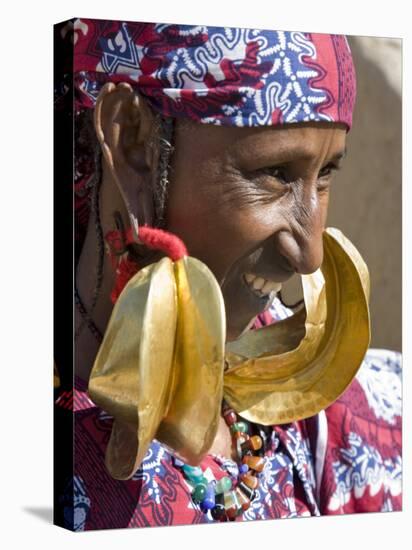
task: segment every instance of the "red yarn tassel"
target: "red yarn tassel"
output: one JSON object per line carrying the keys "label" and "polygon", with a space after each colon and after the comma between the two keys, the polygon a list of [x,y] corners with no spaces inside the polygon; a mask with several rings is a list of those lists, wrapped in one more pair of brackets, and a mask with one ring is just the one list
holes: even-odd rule
{"label": "red yarn tassel", "polygon": [[[173,234],[160,229],[153,228],[146,226],[140,226],[138,232],[138,240],[143,244],[152,249],[162,250],[167,255],[174,261],[180,260],[183,256],[188,255],[187,250],[183,242],[180,238]],[[132,227],[127,230],[126,241],[127,244],[133,244],[134,242]]]}
{"label": "red yarn tassel", "polygon": [[[126,231],[126,235],[122,235],[119,231],[112,231],[106,234],[106,241],[110,248],[110,253],[113,266],[116,270],[114,287],[111,293],[111,299],[114,304],[128,282],[139,270],[137,263],[130,259],[128,253],[122,255],[123,245],[130,245],[136,243],[132,228],[130,228]],[[189,254],[182,240],[177,236],[163,230],[141,225],[138,230],[138,243],[143,244],[149,248],[163,251],[168,256],[174,261],[176,261]]]}

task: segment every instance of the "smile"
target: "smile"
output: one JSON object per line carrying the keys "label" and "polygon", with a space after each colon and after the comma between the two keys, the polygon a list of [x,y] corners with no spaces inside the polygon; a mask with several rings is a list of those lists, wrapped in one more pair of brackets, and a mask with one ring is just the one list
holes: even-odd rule
{"label": "smile", "polygon": [[254,295],[260,298],[266,298],[272,295],[274,295],[281,290],[282,284],[278,282],[262,278],[252,273],[245,273],[243,276],[245,282],[248,287]]}

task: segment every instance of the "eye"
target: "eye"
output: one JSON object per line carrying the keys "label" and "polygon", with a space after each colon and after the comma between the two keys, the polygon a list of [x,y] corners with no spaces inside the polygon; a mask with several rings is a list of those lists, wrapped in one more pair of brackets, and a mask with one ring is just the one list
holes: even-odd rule
{"label": "eye", "polygon": [[266,167],[258,170],[257,173],[260,175],[269,176],[274,178],[278,180],[280,183],[285,184],[289,183],[284,167],[280,167],[272,166],[270,167]]}
{"label": "eye", "polygon": [[331,176],[331,174],[335,171],[339,170],[340,167],[337,165],[333,163],[330,163],[324,167],[319,171],[318,176],[319,179]]}

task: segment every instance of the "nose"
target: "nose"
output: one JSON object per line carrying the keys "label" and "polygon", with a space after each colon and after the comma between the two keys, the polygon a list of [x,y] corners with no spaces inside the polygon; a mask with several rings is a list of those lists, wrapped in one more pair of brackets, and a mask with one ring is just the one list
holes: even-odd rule
{"label": "nose", "polygon": [[310,205],[291,220],[288,229],[282,230],[276,234],[277,242],[277,250],[297,273],[302,274],[309,274],[314,272],[321,266],[323,259],[323,236],[324,226],[322,212],[318,202],[317,197],[312,197],[310,201]]}

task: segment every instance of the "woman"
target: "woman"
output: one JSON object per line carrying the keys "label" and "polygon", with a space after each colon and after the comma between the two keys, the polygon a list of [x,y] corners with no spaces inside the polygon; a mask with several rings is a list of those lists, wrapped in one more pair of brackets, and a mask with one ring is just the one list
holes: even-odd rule
{"label": "woman", "polygon": [[[315,287],[320,266],[333,265],[333,245],[357,257],[353,264],[363,265],[356,252],[340,235],[325,237],[328,197],[333,171],[339,169],[346,151],[346,135],[351,126],[355,92],[355,77],[347,40],[340,36],[210,27],[76,20],[74,24],[74,62],[77,118],[76,169],[77,232],[75,442],[74,512],[71,497],[66,495],[68,526],[76,530],[241,520],[400,509],[400,426],[399,355],[369,351],[360,367],[369,340],[366,311],[339,321],[354,345],[338,353],[340,367],[334,371],[315,361],[325,388],[306,408],[298,400],[315,385],[315,377],[298,388],[282,415],[274,410],[280,384],[267,387],[269,370],[248,385],[236,379],[235,368],[247,366],[244,343],[251,329],[272,325],[293,313],[276,298],[282,284],[295,273],[310,275],[309,283]],[[324,314],[334,308],[318,305],[312,314],[306,292],[306,317],[290,317],[284,350],[273,338],[264,344],[270,358],[290,351],[296,370],[306,357],[295,350],[303,346],[334,339],[332,332],[326,339]],[[212,368],[204,374],[197,354],[210,333],[223,338],[223,346],[213,344]],[[359,266],[357,293],[347,284],[348,302],[352,291],[361,302],[367,294],[365,270]],[[147,338],[153,343],[153,354],[135,368],[133,360]],[[155,327],[151,334],[147,314],[154,287],[160,300],[150,312]],[[138,367],[141,400],[127,384]],[[129,305],[144,293],[145,304],[139,310]],[[175,298],[167,299],[168,292],[176,292],[178,308],[170,313]],[[260,342],[255,365],[266,354]],[[183,360],[176,362],[176,350],[181,345]],[[321,284],[315,304],[323,304]],[[95,167],[90,166],[91,148],[94,152]],[[64,396],[58,397],[57,406],[64,407]],[[213,381],[210,372],[218,363]],[[192,377],[187,392],[183,385]]]}

